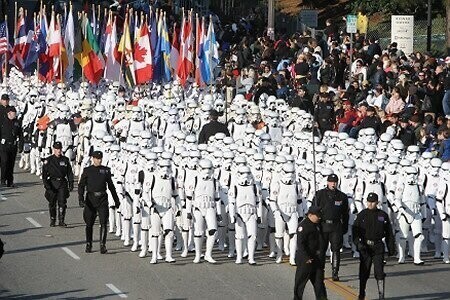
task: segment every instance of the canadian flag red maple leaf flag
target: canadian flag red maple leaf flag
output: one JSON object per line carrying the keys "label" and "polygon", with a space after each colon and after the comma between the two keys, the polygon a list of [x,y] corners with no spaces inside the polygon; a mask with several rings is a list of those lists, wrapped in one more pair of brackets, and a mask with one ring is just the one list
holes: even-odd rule
{"label": "canadian flag red maple leaf flag", "polygon": [[143,22],[139,31],[139,36],[135,38],[134,53],[134,61],[136,80],[136,84],[144,84],[148,82],[152,79],[153,75],[152,63],[151,46],[150,44],[148,27],[146,26],[146,22]]}

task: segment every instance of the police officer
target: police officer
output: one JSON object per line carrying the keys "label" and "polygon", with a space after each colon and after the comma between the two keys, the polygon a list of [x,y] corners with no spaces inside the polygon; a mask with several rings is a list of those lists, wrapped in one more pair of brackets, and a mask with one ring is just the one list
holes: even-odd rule
{"label": "police officer", "polygon": [[295,277],[294,298],[295,300],[302,299],[305,286],[308,281],[311,281],[317,299],[327,299],[327,295],[324,283],[324,272],[325,262],[320,254],[323,238],[320,225],[321,211],[319,207],[313,205],[308,209],[307,218],[303,219],[298,228],[297,237],[297,243],[296,262],[297,268]]}
{"label": "police officer", "polygon": [[6,109],[12,106],[9,105],[10,101],[10,99],[8,94],[2,94],[0,98],[0,125],[3,121],[3,120],[7,118],[7,114]]}
{"label": "police officer", "polygon": [[1,171],[1,185],[4,186],[13,187],[13,175],[15,160],[17,155],[18,147],[22,148],[23,136],[22,127],[20,122],[17,118],[16,114],[16,110],[13,106],[9,106],[5,108],[6,116],[1,120],[0,127],[0,149]]}
{"label": "police officer", "polygon": [[[106,245],[107,231],[107,224],[109,216],[109,209],[106,189],[109,189],[114,200],[116,209],[120,206],[120,202],[111,178],[111,172],[110,168],[101,165],[103,155],[101,151],[93,151],[92,155],[92,165],[88,167],[84,168],[78,185],[79,203],[81,207],[84,207],[83,217],[86,224],[86,246],[85,253],[92,253],[93,226],[97,215],[99,216],[100,228],[100,250],[101,254],[107,253]],[[85,195],[85,190],[87,190],[86,198]]]}
{"label": "police officer", "polygon": [[66,227],[65,218],[67,203],[67,199],[69,196],[69,192],[73,190],[74,184],[74,178],[71,165],[69,159],[62,155],[62,143],[57,141],[53,145],[53,155],[49,156],[43,161],[42,176],[45,192],[45,197],[49,203],[50,224],[51,228],[55,226],[56,218],[56,207],[59,206],[58,213],[59,226]]}
{"label": "police officer", "polygon": [[327,179],[327,187],[316,192],[314,203],[322,209],[322,227],[324,239],[323,248],[321,254],[323,255],[323,259],[325,262],[325,254],[329,243],[331,244],[332,258],[332,277],[333,281],[339,281],[339,276],[338,276],[340,261],[340,250],[343,246],[343,235],[347,233],[348,227],[349,213],[348,198],[345,193],[337,190],[338,176],[334,174],[330,174]]}
{"label": "police officer", "polygon": [[379,299],[384,299],[384,286],[385,282],[384,263],[384,256],[385,246],[382,240],[384,237],[387,247],[389,256],[394,255],[395,244],[395,240],[388,214],[377,208],[378,202],[378,195],[375,193],[369,193],[367,199],[367,208],[361,211],[356,217],[352,230],[353,242],[356,246],[360,254],[360,263],[359,272],[360,288],[359,299],[364,299],[367,280],[370,276],[372,262],[374,265],[374,274],[377,281],[379,295]]}
{"label": "police officer", "polygon": [[330,99],[330,95],[327,93],[319,93],[319,100],[316,104],[314,110],[314,119],[317,124],[320,131],[323,136],[325,131],[333,129],[333,125],[335,122],[335,115],[334,106]]}

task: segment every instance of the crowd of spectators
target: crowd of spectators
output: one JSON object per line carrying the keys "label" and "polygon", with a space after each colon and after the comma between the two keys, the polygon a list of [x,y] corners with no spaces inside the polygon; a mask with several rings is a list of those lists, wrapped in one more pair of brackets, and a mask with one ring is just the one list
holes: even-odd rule
{"label": "crowd of spectators", "polygon": [[313,36],[310,31],[298,32],[291,35],[279,34],[272,41],[262,30],[253,26],[251,20],[242,20],[225,27],[221,39],[222,70],[218,80],[219,85],[236,87],[238,93],[243,93],[249,101],[259,102],[263,93],[285,99],[292,106],[298,107],[313,114],[319,131],[334,130],[347,133],[352,137],[356,137],[360,129],[370,127],[374,128],[378,136],[387,131],[407,145],[418,144],[422,151],[433,151],[445,161],[450,160],[450,56],[442,58],[434,56],[427,52],[404,53],[394,41],[384,50],[376,39],[357,34],[354,37],[352,61],[350,59],[350,39],[348,34],[338,31],[331,20],[327,20],[327,27]]}

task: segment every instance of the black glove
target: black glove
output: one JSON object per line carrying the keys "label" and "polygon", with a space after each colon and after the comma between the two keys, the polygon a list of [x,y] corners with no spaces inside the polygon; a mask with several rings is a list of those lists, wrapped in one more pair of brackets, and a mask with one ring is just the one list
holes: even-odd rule
{"label": "black glove", "polygon": [[362,252],[367,250],[367,249],[366,245],[360,242],[356,245],[359,252]]}
{"label": "black glove", "polygon": [[217,216],[216,214],[217,221],[220,222],[223,220],[222,216],[218,214]]}
{"label": "black glove", "polygon": [[80,198],[79,201],[79,205],[82,209],[83,208],[85,207],[85,203],[83,199]]}
{"label": "black glove", "polygon": [[257,220],[257,224],[261,224],[261,217],[258,217]]}
{"label": "black glove", "polygon": [[192,220],[192,214],[191,213],[187,213],[187,218],[188,220]]}
{"label": "black glove", "polygon": [[120,202],[115,202],[115,207],[117,210],[120,206]]}
{"label": "black glove", "polygon": [[176,216],[177,217],[181,216],[181,211],[177,211]]}
{"label": "black glove", "polygon": [[74,188],[74,185],[73,180],[72,182],[68,182],[68,186],[69,192],[72,192]]}
{"label": "black glove", "polygon": [[137,211],[136,210],[137,214],[139,214],[141,210],[140,211],[140,207],[136,207]]}

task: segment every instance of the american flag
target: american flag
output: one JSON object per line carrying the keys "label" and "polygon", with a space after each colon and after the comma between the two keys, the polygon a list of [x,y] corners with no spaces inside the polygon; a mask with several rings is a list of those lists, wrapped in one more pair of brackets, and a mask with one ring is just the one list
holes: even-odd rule
{"label": "american flag", "polygon": [[8,30],[6,21],[1,23],[0,24],[0,55],[6,53],[8,50]]}

